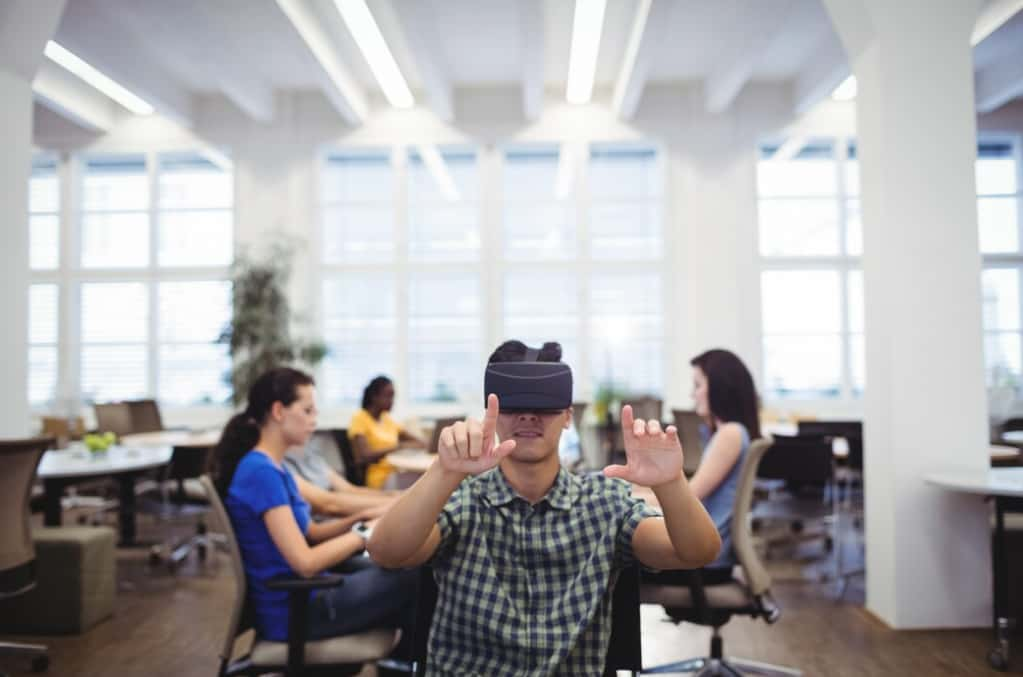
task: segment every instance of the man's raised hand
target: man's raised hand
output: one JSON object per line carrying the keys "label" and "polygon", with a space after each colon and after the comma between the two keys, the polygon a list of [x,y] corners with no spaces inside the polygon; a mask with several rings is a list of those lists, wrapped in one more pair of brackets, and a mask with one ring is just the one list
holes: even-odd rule
{"label": "man's raised hand", "polygon": [[663,432],[658,421],[654,420],[646,421],[634,418],[631,406],[626,404],[621,410],[621,424],[627,459],[627,465],[611,465],[604,468],[604,473],[607,477],[623,479],[642,486],[654,487],[676,479],[681,475],[683,464],[683,452],[675,426],[668,426]]}
{"label": "man's raised hand", "polygon": [[498,444],[496,440],[496,428],[499,411],[499,401],[496,395],[490,394],[487,400],[486,412],[482,422],[469,418],[442,429],[439,439],[438,450],[439,461],[445,470],[471,475],[479,474],[494,467],[515,448],[515,440],[506,440]]}

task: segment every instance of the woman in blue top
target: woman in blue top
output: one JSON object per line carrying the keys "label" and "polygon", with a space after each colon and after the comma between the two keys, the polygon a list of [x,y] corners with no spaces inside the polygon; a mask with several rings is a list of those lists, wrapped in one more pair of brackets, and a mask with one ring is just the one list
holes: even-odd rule
{"label": "woman in blue top", "polygon": [[[343,521],[311,522],[309,505],[301,498],[296,483],[281,461],[289,448],[304,445],[317,426],[314,380],[304,372],[284,367],[270,370],[258,378],[249,390],[247,408],[229,421],[214,452],[214,474],[216,486],[224,501],[239,543],[259,633],[264,638],[275,641],[287,640],[288,614],[288,593],[267,589],[266,581],[281,577],[312,577],[363,551],[366,537],[349,530]],[[414,606],[416,577],[415,571],[387,571],[371,565],[348,574],[344,585],[313,592],[309,606],[308,633],[311,639],[347,634],[372,628],[407,626],[407,607]]]}
{"label": "woman in blue top", "polygon": [[756,439],[760,434],[757,396],[751,374],[741,360],[732,352],[720,349],[711,349],[690,360],[693,370],[693,397],[697,414],[703,418],[711,434],[697,471],[690,480],[691,491],[701,500],[718,529],[722,542],[722,547],[717,560],[703,570],[704,582],[714,582],[714,578],[727,580],[736,561],[730,536],[732,513],[740,473],[751,439]]}

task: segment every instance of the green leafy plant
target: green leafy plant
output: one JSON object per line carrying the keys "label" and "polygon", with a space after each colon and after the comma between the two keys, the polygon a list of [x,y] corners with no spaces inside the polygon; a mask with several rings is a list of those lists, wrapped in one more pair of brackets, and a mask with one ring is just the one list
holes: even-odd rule
{"label": "green leafy plant", "polygon": [[602,423],[606,421],[609,410],[618,405],[622,400],[627,398],[629,394],[626,389],[618,384],[608,381],[603,381],[598,384],[594,394],[593,409],[594,415],[598,422]]}
{"label": "green leafy plant", "polygon": [[244,401],[251,385],[262,373],[277,366],[294,365],[314,368],[329,352],[322,340],[293,336],[292,328],[305,324],[305,318],[293,315],[286,291],[291,273],[291,264],[296,244],[279,236],[274,237],[280,242],[271,246],[264,256],[254,256],[248,251],[243,251],[236,259],[230,270],[233,312],[231,320],[218,339],[218,343],[228,344],[233,366],[224,379],[232,388],[232,402],[237,405]]}

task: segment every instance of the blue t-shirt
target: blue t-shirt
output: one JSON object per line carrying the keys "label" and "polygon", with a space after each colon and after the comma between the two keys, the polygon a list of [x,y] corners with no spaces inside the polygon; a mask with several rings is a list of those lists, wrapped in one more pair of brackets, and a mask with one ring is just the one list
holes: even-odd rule
{"label": "blue t-shirt", "polygon": [[281,505],[290,505],[300,531],[305,535],[310,519],[310,507],[300,496],[296,483],[288,471],[278,465],[266,454],[253,450],[244,456],[238,466],[231,483],[225,505],[230,517],[241,552],[248,583],[248,590],[255,612],[257,629],[261,636],[272,641],[283,641],[287,640],[288,614],[288,593],[284,591],[270,591],[265,584],[269,579],[296,576],[272,539],[262,517],[266,511]]}

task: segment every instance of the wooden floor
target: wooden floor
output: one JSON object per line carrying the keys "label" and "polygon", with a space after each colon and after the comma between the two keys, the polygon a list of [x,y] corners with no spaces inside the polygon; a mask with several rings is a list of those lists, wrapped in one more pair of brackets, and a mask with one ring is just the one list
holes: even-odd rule
{"label": "wooden floor", "polygon": [[[852,585],[843,602],[833,600],[833,587],[804,581],[793,563],[771,565],[776,576],[775,595],[784,612],[776,625],[736,618],[723,631],[726,654],[800,668],[806,676],[861,677],[908,675],[926,677],[1006,674],[987,669],[985,656],[992,643],[989,630],[906,632],[892,632],[862,609],[862,583]],[[216,674],[218,649],[225,631],[231,603],[230,567],[222,555],[203,566],[191,560],[175,575],[147,567],[145,550],[118,551],[119,588],[115,616],[80,636],[26,637],[21,639],[44,642],[51,648],[51,676],[104,677],[112,676],[167,677]],[[661,608],[645,606],[642,611],[644,664],[650,666],[708,653],[710,629],[668,623]],[[26,664],[0,658],[0,671],[12,671],[14,675],[28,675]],[[1023,638],[1017,645],[1013,674],[1023,674]]]}

